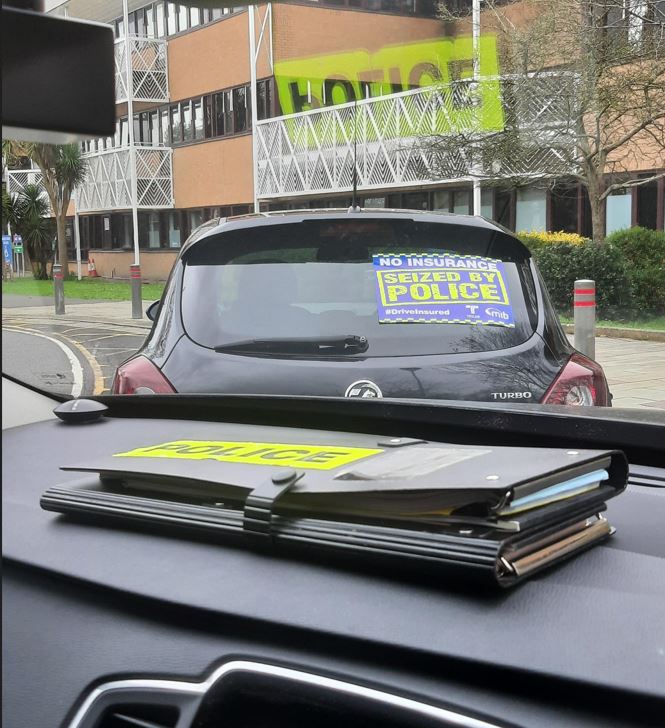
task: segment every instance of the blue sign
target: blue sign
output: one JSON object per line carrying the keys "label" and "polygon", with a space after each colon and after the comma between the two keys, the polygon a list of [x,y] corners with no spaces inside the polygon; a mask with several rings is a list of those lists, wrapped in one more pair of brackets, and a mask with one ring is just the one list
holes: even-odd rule
{"label": "blue sign", "polygon": [[12,246],[11,239],[9,235],[3,235],[2,238],[3,260],[5,264],[11,265],[12,261]]}
{"label": "blue sign", "polygon": [[423,254],[373,255],[373,264],[376,277],[376,292],[379,323],[451,323],[493,325],[511,327],[515,325],[507,288],[505,266],[500,260],[475,256],[468,256],[449,254],[429,255]]}

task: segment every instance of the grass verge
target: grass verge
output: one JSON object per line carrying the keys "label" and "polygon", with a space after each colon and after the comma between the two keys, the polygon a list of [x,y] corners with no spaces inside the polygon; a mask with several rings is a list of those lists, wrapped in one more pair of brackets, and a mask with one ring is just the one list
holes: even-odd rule
{"label": "grass verge", "polygon": [[[659,316],[646,319],[640,319],[632,321],[606,320],[596,320],[596,327],[620,328],[639,329],[661,331],[665,331],[665,316]],[[573,317],[559,316],[561,323],[566,324],[574,324]]]}
{"label": "grass verge", "polygon": [[[131,287],[129,282],[109,281],[105,279],[84,278],[80,281],[76,280],[65,280],[64,285],[65,298],[87,300],[127,301],[131,299]],[[35,280],[31,278],[16,278],[9,281],[3,281],[2,286],[3,294],[46,297],[53,296],[53,282],[49,280]],[[147,300],[156,300],[160,298],[164,287],[164,283],[143,283],[142,288],[142,299]]]}

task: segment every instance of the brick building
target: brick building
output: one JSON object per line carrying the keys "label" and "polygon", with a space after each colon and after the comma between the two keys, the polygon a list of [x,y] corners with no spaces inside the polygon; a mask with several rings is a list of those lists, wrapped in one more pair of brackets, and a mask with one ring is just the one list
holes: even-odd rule
{"label": "brick building", "polygon": [[[116,37],[117,130],[114,138],[86,141],[83,146],[89,167],[88,181],[77,192],[69,230],[73,258],[77,224],[83,260],[91,253],[101,276],[127,277],[136,242],[145,279],[165,279],[179,248],[192,230],[210,217],[246,214],[258,207],[262,210],[349,206],[353,169],[351,123],[357,152],[358,197],[364,206],[447,210],[460,213],[472,213],[472,181],[465,167],[446,173],[434,169],[426,155],[400,148],[400,138],[411,136],[435,113],[428,105],[428,42],[441,41],[449,31],[438,17],[434,0],[307,0],[225,9],[198,9],[176,3],[129,1],[124,9],[120,0],[67,0],[52,12],[112,24]],[[562,179],[551,188],[536,184],[511,188],[486,178],[482,184],[482,214],[515,229],[549,229],[590,233],[588,206],[582,187]],[[665,204],[664,179],[611,196],[607,206],[607,232],[633,224],[662,229]],[[350,62],[382,69],[380,74],[344,80]],[[653,173],[652,159],[639,173]],[[315,78],[300,85],[298,76]],[[128,112],[133,113],[133,128],[128,125]],[[316,85],[321,74],[329,80]],[[348,103],[355,94],[358,104]]]}

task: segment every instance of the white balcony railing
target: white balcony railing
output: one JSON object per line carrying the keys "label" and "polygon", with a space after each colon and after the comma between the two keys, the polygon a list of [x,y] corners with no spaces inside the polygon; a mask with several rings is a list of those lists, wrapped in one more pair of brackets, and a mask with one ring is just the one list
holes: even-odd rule
{"label": "white balcony railing", "polygon": [[[78,211],[82,213],[127,209],[132,209],[131,162],[130,147],[124,146],[83,155],[88,164],[88,168],[85,182],[77,189]],[[157,146],[142,146],[136,145],[136,175],[137,209],[148,209],[171,208],[174,207],[172,175],[172,151],[169,147]]]}
{"label": "white balcony railing", "polygon": [[[164,39],[151,38],[135,36],[129,36],[116,40],[115,49],[116,104],[127,102],[129,94],[135,101],[150,103],[161,103],[169,100],[167,56],[167,45]],[[130,57],[131,73],[129,79],[127,71],[127,57],[128,53]]]}
{"label": "white balcony railing", "polygon": [[[446,182],[478,176],[485,178],[527,177],[542,174],[565,174],[574,144],[574,135],[570,132],[575,79],[573,75],[556,73],[518,79],[505,77],[483,80],[475,90],[466,81],[443,88],[431,87],[260,121],[257,125],[257,173],[259,198],[265,199],[348,191],[352,188],[355,150],[358,188],[367,190],[421,185],[438,181]],[[492,154],[473,152],[473,143],[448,146],[441,140],[458,138],[461,132],[471,142],[484,134],[494,134],[498,145],[503,130],[509,130],[521,140],[521,154],[502,154],[500,167]]]}
{"label": "white balcony railing", "polygon": [[[26,186],[33,184],[34,185],[42,186],[42,172],[35,166],[28,169],[6,169],[6,188],[10,197],[18,196]],[[48,204],[49,212],[51,208],[49,199],[46,192],[42,187],[42,196]]]}

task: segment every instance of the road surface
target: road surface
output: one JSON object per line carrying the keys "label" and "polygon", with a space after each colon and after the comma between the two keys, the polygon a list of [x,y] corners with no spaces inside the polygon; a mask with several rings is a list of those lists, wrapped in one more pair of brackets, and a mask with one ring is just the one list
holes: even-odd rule
{"label": "road surface", "polygon": [[118,365],[138,349],[144,341],[147,331],[100,324],[60,322],[5,318],[2,333],[2,372],[47,391],[74,396],[101,394],[110,390],[114,373]]}

